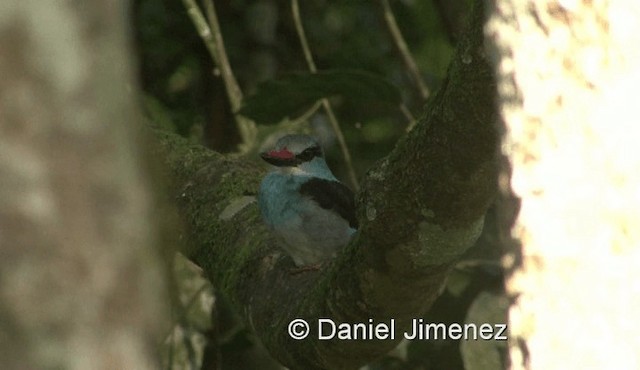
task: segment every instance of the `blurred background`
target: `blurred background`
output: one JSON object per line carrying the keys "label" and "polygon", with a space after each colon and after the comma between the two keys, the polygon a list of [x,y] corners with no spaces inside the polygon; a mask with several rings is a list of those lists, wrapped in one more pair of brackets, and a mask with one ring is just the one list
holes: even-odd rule
{"label": "blurred background", "polygon": [[[177,0],[135,0],[134,5],[134,23],[140,78],[145,94],[145,105],[152,118],[169,122],[180,135],[192,137],[212,149],[223,152],[234,151],[239,140],[222,79],[214,75],[215,65],[186,12],[183,3]],[[400,90],[404,102],[414,116],[419,116],[425,102],[408,72],[385,25],[382,8],[378,1],[341,1],[303,0],[300,5],[301,18],[318,70],[337,69],[354,69],[367,71],[385,78]],[[270,0],[228,0],[214,2],[231,67],[245,96],[252,96],[259,84],[291,72],[308,71],[293,20],[290,1]],[[405,0],[390,2],[398,24],[429,90],[434,92],[444,77],[458,36],[471,3],[466,0]],[[354,166],[358,175],[362,175],[372,162],[388,153],[399,136],[403,134],[407,125],[406,119],[399,111],[376,115],[376,106],[358,107],[333,101],[333,106],[354,158]],[[331,166],[339,175],[342,170],[339,152],[327,147]],[[327,130],[324,115],[320,113],[311,119],[321,134]]]}
{"label": "blurred background", "polygon": [[[150,120],[217,151],[232,153],[240,142],[225,86],[203,41],[198,34],[181,0],[135,0],[133,4],[134,28],[139,77],[144,92],[143,105]],[[399,90],[404,104],[415,118],[419,118],[428,99],[418,88],[415,79],[409,72],[385,23],[382,1],[351,1],[305,0],[300,2],[300,12],[311,52],[319,70],[349,69],[370,72],[387,80]],[[167,368],[280,369],[260,346],[259,341],[248,332],[195,266],[186,260],[178,259],[175,271],[180,288],[174,313],[175,326],[166,343],[165,363]],[[261,84],[292,72],[304,72],[308,70],[293,19],[290,1],[262,0],[229,0],[214,2],[230,64],[245,96],[253,95]],[[503,276],[498,261],[505,244],[497,225],[503,225],[493,208],[488,215],[484,233],[465,261],[457,267],[432,310],[424,318],[426,322],[462,323],[472,318],[506,323],[505,309],[508,303],[501,297]],[[390,0],[391,9],[420,72],[420,77],[432,95],[444,79],[471,4],[469,0]],[[360,178],[375,161],[385,156],[408,128],[407,116],[398,109],[381,109],[374,105],[358,106],[341,99],[332,99],[332,104],[352,155],[356,176]],[[500,369],[505,367],[506,343],[492,343],[485,347],[449,340],[406,343],[377,363],[369,365],[369,369]],[[324,140],[328,163],[340,179],[347,180],[347,170],[324,112],[320,109],[309,120],[313,132]]]}

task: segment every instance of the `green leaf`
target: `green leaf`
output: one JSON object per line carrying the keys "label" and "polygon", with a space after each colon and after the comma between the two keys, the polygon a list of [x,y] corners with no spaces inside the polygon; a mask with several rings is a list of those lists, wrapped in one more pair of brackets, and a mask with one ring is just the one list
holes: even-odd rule
{"label": "green leaf", "polygon": [[268,81],[258,86],[257,92],[246,99],[238,113],[261,124],[275,124],[288,117],[295,117],[311,107],[319,99],[340,96],[352,104],[364,106],[373,105],[397,107],[401,101],[401,96],[399,90],[387,80],[368,72],[353,70],[328,70],[315,73],[296,73],[285,75],[282,79]]}

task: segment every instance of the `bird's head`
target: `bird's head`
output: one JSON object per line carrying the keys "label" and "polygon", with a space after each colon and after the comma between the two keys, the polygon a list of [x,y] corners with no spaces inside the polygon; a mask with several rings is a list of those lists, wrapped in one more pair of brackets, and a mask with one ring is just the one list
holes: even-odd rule
{"label": "bird's head", "polygon": [[262,159],[271,164],[280,168],[286,172],[295,172],[298,170],[312,174],[315,168],[325,168],[326,164],[323,157],[323,152],[321,147],[317,140],[311,136],[295,134],[296,135],[288,135],[284,136],[277,141],[275,147],[260,154]]}

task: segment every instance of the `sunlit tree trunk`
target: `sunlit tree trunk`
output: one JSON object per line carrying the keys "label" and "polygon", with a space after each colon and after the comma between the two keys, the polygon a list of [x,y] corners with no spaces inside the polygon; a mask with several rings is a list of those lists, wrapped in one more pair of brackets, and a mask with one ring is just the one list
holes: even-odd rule
{"label": "sunlit tree trunk", "polygon": [[167,323],[163,281],[158,257],[155,252],[154,202],[150,192],[151,182],[143,168],[142,149],[132,95],[130,52],[126,46],[126,7],[123,1],[101,0],[73,2],[4,0],[0,8],[0,208],[0,369],[158,369],[155,353],[160,326]]}
{"label": "sunlit tree trunk", "polygon": [[[640,161],[638,112],[640,105],[640,2],[633,0],[604,1],[496,0],[486,31],[489,43],[493,43],[502,105],[501,110],[507,129],[503,147],[513,166],[512,187],[523,203],[513,234],[522,241],[522,265],[517,257],[506,258],[506,262],[518,268],[508,281],[508,289],[516,298],[510,312],[511,354],[514,369],[636,369],[640,368],[640,252]],[[508,179],[502,179],[503,188],[508,186]]]}

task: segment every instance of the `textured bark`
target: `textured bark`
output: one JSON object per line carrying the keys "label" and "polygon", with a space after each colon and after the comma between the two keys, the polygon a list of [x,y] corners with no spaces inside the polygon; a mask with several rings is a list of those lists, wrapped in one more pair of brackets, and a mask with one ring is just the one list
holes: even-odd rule
{"label": "textured bark", "polygon": [[5,369],[157,369],[155,351],[160,327],[168,318],[165,314],[164,286],[158,257],[154,251],[153,199],[147,174],[143,168],[141,144],[131,90],[130,52],[125,44],[125,3],[121,1],[52,2],[4,0],[0,12],[0,73],[2,80],[0,91],[0,334],[0,362]]}
{"label": "textured bark", "polygon": [[508,130],[504,147],[513,167],[512,189],[523,201],[514,233],[522,243],[522,255],[508,258],[516,269],[508,282],[509,293],[516,297],[510,312],[511,356],[514,369],[635,369],[640,367],[640,321],[636,319],[640,308],[640,284],[638,265],[640,258],[640,159],[638,155],[638,87],[640,79],[640,3],[636,0],[603,1],[499,0],[494,2],[493,14],[487,28],[493,48],[502,104],[501,111]]}
{"label": "textured bark", "polygon": [[[357,237],[334,262],[319,271],[291,274],[292,260],[282,257],[277,240],[265,229],[254,198],[265,169],[245,159],[220,155],[166,133],[157,133],[174,180],[174,190],[183,215],[190,229],[188,233],[189,256],[205,270],[218,290],[227,294],[275,358],[291,369],[353,369],[375,359],[394,347],[401,337],[400,332],[412,318],[419,317],[432,304],[452,264],[475,241],[481,230],[484,215],[495,194],[497,174],[497,136],[493,76],[483,52],[483,12],[480,0],[475,9],[471,27],[464,36],[449,71],[448,79],[434,97],[417,126],[400,142],[392,153],[367,173],[358,196],[358,211],[361,227]],[[336,322],[359,322],[396,320],[397,330],[396,340],[344,341],[318,341],[314,330],[317,318],[331,318]],[[306,340],[294,341],[287,335],[287,326],[293,318],[305,318],[311,325],[312,333]]]}

